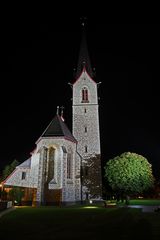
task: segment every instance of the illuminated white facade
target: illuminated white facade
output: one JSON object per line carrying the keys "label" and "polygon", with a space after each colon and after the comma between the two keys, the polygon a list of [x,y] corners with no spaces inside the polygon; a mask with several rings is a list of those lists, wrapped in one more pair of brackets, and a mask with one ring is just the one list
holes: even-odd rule
{"label": "illuminated white facade", "polygon": [[84,68],[80,76],[75,82],[73,85],[73,116],[72,114],[73,120],[73,134],[76,139],[78,142],[77,150],[83,158],[94,153],[96,154],[100,154],[101,153],[100,148],[100,141],[99,118],[99,111],[97,91],[97,84],[89,75],[84,66]]}
{"label": "illuminated white facade", "polygon": [[[37,147],[33,152],[30,158],[18,166],[17,166],[15,170],[4,182],[5,186],[15,186],[27,188],[31,188],[36,189],[36,204],[42,204],[67,203],[79,201],[81,200],[80,185],[80,159],[77,155],[76,150],[77,142],[70,132],[65,124],[59,115],[56,115],[47,129],[38,140],[36,143]],[[54,125],[58,129],[55,132]]]}

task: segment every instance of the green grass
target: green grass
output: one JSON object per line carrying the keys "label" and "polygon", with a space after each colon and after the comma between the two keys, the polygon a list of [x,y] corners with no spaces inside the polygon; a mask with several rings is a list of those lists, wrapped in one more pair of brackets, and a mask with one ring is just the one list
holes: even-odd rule
{"label": "green grass", "polygon": [[[152,206],[158,206],[159,205],[160,207],[160,200],[154,199],[132,199],[129,201],[129,205],[137,205]],[[118,205],[125,205],[125,200],[124,203],[119,202]]]}
{"label": "green grass", "polygon": [[151,206],[152,205],[153,206],[160,205],[160,200],[146,199],[132,199],[134,200],[130,200],[130,205],[142,205]]}
{"label": "green grass", "polygon": [[138,239],[160,239],[160,213],[143,213],[140,209],[120,208],[105,208],[101,207],[95,208],[89,208],[85,207],[69,207],[65,208],[51,207],[39,207],[41,208],[22,207],[15,210],[0,218],[0,238],[7,240],[11,239],[22,240],[42,239],[47,240],[53,239],[54,240],[66,239],[70,240],[89,239],[95,240],[100,239]]}

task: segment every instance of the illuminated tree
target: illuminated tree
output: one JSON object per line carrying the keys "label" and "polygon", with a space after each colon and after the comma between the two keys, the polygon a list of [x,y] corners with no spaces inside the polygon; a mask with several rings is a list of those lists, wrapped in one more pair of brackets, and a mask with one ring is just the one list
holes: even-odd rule
{"label": "illuminated tree", "polygon": [[122,154],[121,155],[109,160],[106,164],[105,169],[105,177],[110,187],[117,193],[122,195],[123,194],[127,195],[128,194],[139,194],[152,188],[154,183],[154,178],[152,172],[152,168],[151,164],[147,161],[147,159],[142,156],[135,153],[126,152]]}
{"label": "illuminated tree", "polygon": [[91,199],[93,197],[101,197],[102,193],[102,187],[101,170],[101,156],[97,154],[94,154],[83,160],[82,173],[82,184],[86,190],[86,192],[90,195]]}

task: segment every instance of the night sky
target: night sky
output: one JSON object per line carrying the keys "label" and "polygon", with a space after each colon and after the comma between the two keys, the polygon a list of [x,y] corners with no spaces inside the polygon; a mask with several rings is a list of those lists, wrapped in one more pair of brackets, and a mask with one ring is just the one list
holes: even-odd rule
{"label": "night sky", "polygon": [[[11,162],[15,159],[22,162],[30,156],[30,152],[35,148],[35,143],[55,115],[57,105],[65,107],[64,112],[64,116],[66,123],[71,131],[72,117],[72,91],[67,82],[74,83],[74,69],[77,65],[81,36],[81,26],[79,17],[70,20],[66,19],[60,22],[55,20],[44,23],[39,21],[25,22],[27,21],[6,21],[1,28],[1,32],[0,77],[1,81],[0,108],[1,112],[0,123],[0,171],[7,164]],[[88,47],[92,64],[96,69],[96,76],[95,80],[102,83],[98,90],[100,99],[99,106],[101,145],[103,163],[109,159],[126,151],[135,152],[146,157],[153,167],[153,171],[156,176],[160,178],[160,120],[159,111],[160,107],[159,68],[159,61],[160,51],[159,44],[160,40],[159,33],[159,25],[153,24],[113,24],[93,18],[89,18],[86,25]]]}

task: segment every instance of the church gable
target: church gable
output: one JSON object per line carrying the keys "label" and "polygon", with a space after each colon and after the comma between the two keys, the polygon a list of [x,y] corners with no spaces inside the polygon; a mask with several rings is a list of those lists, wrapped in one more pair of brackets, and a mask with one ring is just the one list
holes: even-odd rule
{"label": "church gable", "polygon": [[28,187],[29,184],[30,170],[31,169],[27,168],[17,167],[7,178],[7,179],[3,181],[4,185],[13,186]]}
{"label": "church gable", "polygon": [[98,101],[97,96],[97,86],[96,82],[93,81],[87,73],[87,72],[83,71],[79,79],[73,84],[73,103],[74,105],[81,104],[79,105],[90,104],[97,104]]}
{"label": "church gable", "polygon": [[31,166],[31,158],[28,159],[19,165],[18,164],[18,168],[30,168]]}
{"label": "church gable", "polygon": [[26,187],[36,188],[37,187],[38,177],[38,173],[39,157],[39,153],[34,153],[31,157],[16,167],[16,169],[5,179],[4,184],[5,185],[13,186]]}

